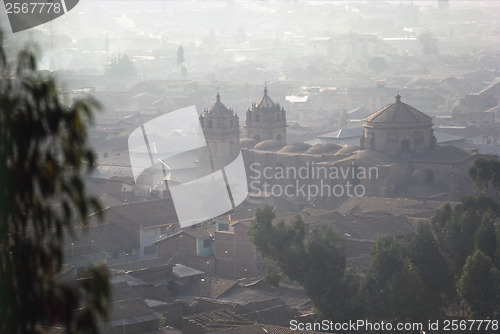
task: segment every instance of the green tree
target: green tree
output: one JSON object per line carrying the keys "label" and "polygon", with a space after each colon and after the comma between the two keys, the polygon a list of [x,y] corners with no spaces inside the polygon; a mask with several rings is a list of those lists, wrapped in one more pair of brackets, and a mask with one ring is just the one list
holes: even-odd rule
{"label": "green tree", "polygon": [[402,320],[409,320],[425,318],[425,301],[424,285],[415,266],[407,256],[405,245],[390,235],[389,237],[379,238],[372,250],[370,267],[367,273],[363,279],[361,290],[362,299],[366,308],[365,312],[368,317],[377,320],[381,320],[389,318]]}
{"label": "green tree", "polygon": [[408,242],[408,255],[416,269],[424,285],[425,294],[423,296],[425,300],[426,310],[426,315],[429,319],[441,315],[441,309],[448,304],[448,301],[453,294],[453,278],[448,268],[446,260],[440,251],[431,229],[430,223],[423,223],[418,226],[415,234],[410,235]]}
{"label": "green tree", "polygon": [[288,278],[302,285],[315,306],[319,316],[330,319],[348,319],[353,317],[354,307],[349,298],[354,295],[357,288],[357,276],[352,273],[346,273],[346,266],[343,239],[330,229],[322,230],[315,229],[309,234],[303,221],[299,215],[287,226],[282,220],[277,224],[273,224],[275,213],[272,207],[266,206],[256,210],[255,217],[249,229],[249,237],[260,254],[265,258],[272,260]]}
{"label": "green tree", "polygon": [[0,137],[0,333],[36,333],[36,325],[64,325],[69,333],[93,333],[97,331],[98,320],[107,315],[106,304],[109,300],[109,286],[105,268],[89,268],[88,277],[72,284],[57,281],[56,277],[61,271],[63,259],[63,229],[72,227],[77,219],[87,224],[88,212],[100,210],[98,202],[86,194],[81,175],[93,167],[94,155],[87,142],[87,128],[97,104],[90,100],[79,100],[70,106],[60,101],[56,84],[53,78],[43,77],[36,72],[36,58],[32,52],[26,49],[19,53],[15,73],[7,64],[3,48],[3,43],[0,38]]}
{"label": "green tree", "polygon": [[500,161],[492,159],[479,158],[475,161],[473,166],[469,170],[469,175],[475,183],[478,192],[491,197],[498,199],[498,191],[500,188]]}
{"label": "green tree", "polygon": [[474,235],[475,246],[475,250],[479,250],[489,257],[494,260],[496,256],[497,244],[497,238],[496,231],[494,223],[494,219],[492,218],[491,213],[488,212],[483,215],[480,225],[476,231]]}
{"label": "green tree", "polygon": [[489,317],[494,317],[495,313],[499,312],[500,296],[500,271],[493,266],[493,261],[480,250],[476,250],[473,255],[469,256],[464,267],[463,273],[458,283],[459,292],[468,306],[469,310],[469,317],[473,319],[477,318],[485,319]]}
{"label": "green tree", "polygon": [[460,277],[462,269],[468,256],[472,254],[477,246],[474,237],[481,223],[485,214],[496,218],[500,212],[498,203],[487,196],[482,195],[478,197],[469,196],[462,199],[461,203],[452,208],[449,204],[437,210],[435,215],[431,218],[431,225],[441,252],[446,258],[452,273],[456,278]]}
{"label": "green tree", "polygon": [[276,268],[269,264],[266,269],[266,273],[263,279],[266,283],[273,287],[278,288],[279,288],[282,278],[281,273],[277,272]]}
{"label": "green tree", "polygon": [[113,58],[106,64],[105,69],[105,75],[111,79],[122,80],[128,78],[132,78],[137,76],[137,72],[133,63],[126,54],[122,55],[119,55]]}

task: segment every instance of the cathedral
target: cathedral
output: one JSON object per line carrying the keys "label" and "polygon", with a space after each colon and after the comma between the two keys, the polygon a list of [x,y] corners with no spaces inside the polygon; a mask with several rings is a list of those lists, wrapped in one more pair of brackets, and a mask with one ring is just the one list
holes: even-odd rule
{"label": "cathedral", "polygon": [[[246,166],[250,192],[255,194],[282,197],[297,204],[309,204],[328,209],[334,208],[351,196],[396,197],[453,201],[458,201],[464,196],[473,192],[474,186],[468,175],[468,169],[478,157],[487,157],[474,151],[448,145],[438,145],[433,134],[432,119],[420,111],[402,102],[402,97],[398,95],[393,103],[364,118],[364,133],[359,146],[341,146],[327,142],[321,142],[311,146],[305,143],[295,143],[287,144],[274,140],[257,141],[249,138],[240,140]],[[283,171],[287,177],[279,177]],[[282,191],[288,186],[289,193]]]}
{"label": "cathedral", "polygon": [[302,142],[286,144],[286,111],[271,100],[266,87],[263,97],[246,112],[246,138],[240,139],[239,120],[235,112],[223,105],[218,94],[214,105],[202,113],[200,120],[212,156],[200,157],[200,165],[210,165],[215,169],[220,168],[235,158],[241,149],[247,174],[250,196],[281,197],[299,206],[307,204],[329,209],[334,208],[352,196],[395,197],[456,201],[473,191],[474,187],[468,175],[468,169],[481,155],[474,151],[447,145],[437,145],[433,133],[431,117],[403,102],[401,96],[396,96],[395,102],[375,112],[364,119],[364,133],[359,146],[341,146],[323,141],[312,146]]}

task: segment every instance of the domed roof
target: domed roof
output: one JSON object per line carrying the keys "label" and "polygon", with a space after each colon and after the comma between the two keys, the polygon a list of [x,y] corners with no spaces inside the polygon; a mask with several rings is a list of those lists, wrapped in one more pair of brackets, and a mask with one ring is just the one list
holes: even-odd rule
{"label": "domed roof", "polygon": [[254,149],[262,151],[276,151],[282,148],[285,144],[282,142],[280,142],[272,140],[265,140],[261,142],[254,146]]}
{"label": "domed roof", "polygon": [[412,107],[407,104],[401,102],[401,96],[397,94],[396,98],[396,102],[389,105],[373,113],[365,118],[365,121],[375,123],[413,123],[430,122],[433,120],[428,116],[416,109]]}
{"label": "domed roof", "polygon": [[295,142],[284,147],[278,152],[283,153],[302,153],[308,150],[311,146],[311,145],[301,142]]}
{"label": "domed roof", "polygon": [[256,108],[263,109],[268,109],[273,108],[275,107],[275,103],[272,101],[268,95],[267,86],[264,90],[264,95],[261,99],[255,106]]}
{"label": "domed roof", "polygon": [[240,140],[240,147],[243,148],[249,149],[254,147],[258,142],[258,141],[252,138],[243,138],[241,139]]}
{"label": "domed roof", "polygon": [[333,143],[325,142],[320,142],[310,147],[306,152],[306,153],[313,154],[325,154],[332,153],[336,152],[342,148],[342,146]]}
{"label": "domed roof", "polygon": [[349,145],[343,147],[334,154],[337,155],[349,155],[356,151],[360,149],[360,147],[356,145]]}
{"label": "domed roof", "polygon": [[232,115],[233,113],[232,109],[227,108],[220,100],[220,95],[218,92],[216,98],[216,103],[209,108],[206,112],[206,113],[221,114],[227,114]]}

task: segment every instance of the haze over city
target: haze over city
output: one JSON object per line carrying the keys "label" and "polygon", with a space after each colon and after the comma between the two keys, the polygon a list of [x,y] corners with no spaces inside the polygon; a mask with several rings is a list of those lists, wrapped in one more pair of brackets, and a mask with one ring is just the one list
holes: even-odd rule
{"label": "haze over city", "polygon": [[[38,45],[38,74],[57,78],[59,98],[67,104],[89,96],[101,105],[87,136],[96,156],[95,169],[81,175],[89,195],[96,196],[103,208],[89,212],[89,228],[64,229],[63,266],[56,279],[64,283],[86,276],[89,266],[103,264],[110,273],[111,318],[100,325],[103,333],[295,333],[295,329],[334,333],[375,332],[385,320],[410,333],[438,333],[453,321],[489,320],[498,329],[500,293],[500,230],[498,222],[498,155],[500,151],[500,1],[441,0],[409,1],[103,1],[83,0],[64,15],[34,28],[12,33],[6,11],[0,10],[0,22],[8,64],[14,64],[16,54],[24,45]],[[340,325],[361,319],[368,320],[355,329]],[[480,273],[489,280],[488,289],[474,289],[482,285]],[[195,134],[202,136],[202,145],[186,140]],[[65,333],[63,326],[51,324],[50,329]],[[97,210],[105,215],[100,223]]]}

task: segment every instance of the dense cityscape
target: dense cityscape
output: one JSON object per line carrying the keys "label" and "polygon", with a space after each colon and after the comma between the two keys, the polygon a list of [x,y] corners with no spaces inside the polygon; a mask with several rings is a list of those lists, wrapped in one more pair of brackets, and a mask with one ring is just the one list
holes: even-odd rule
{"label": "dense cityscape", "polygon": [[[16,55],[25,45],[38,44],[38,70],[33,72],[41,78],[53,77],[58,86],[53,97],[78,110],[80,99],[96,101],[94,120],[85,134],[95,158],[94,164],[76,135],[64,137],[54,156],[95,166],[88,171],[76,163],[60,174],[81,178],[83,193],[96,199],[87,203],[77,195],[77,209],[65,205],[72,192],[48,204],[63,215],[60,266],[50,279],[69,286],[90,276],[93,266],[103,266],[109,278],[109,318],[95,323],[102,333],[277,333],[379,333],[497,332],[500,313],[500,242],[498,190],[500,186],[500,123],[496,120],[500,112],[500,3],[493,1],[82,1],[60,18],[13,34],[6,13],[0,10],[6,68],[16,62]],[[182,139],[190,135],[189,128],[175,127],[174,117],[193,112],[204,145],[181,149]],[[69,333],[71,316],[65,314],[32,325],[39,333]],[[185,197],[186,186],[221,171],[221,186],[201,188]],[[61,112],[62,125],[46,132],[50,135],[67,126],[70,133],[85,127]],[[25,126],[24,135],[45,150],[37,125]],[[42,178],[59,170],[50,153],[37,157],[51,172],[40,172]],[[39,203],[34,200],[19,210],[18,220],[32,207],[36,218]],[[8,201],[7,186],[2,191],[6,211],[24,196]],[[23,79],[24,72],[18,71],[15,78],[2,72],[5,83]],[[43,186],[56,189],[41,181],[32,191],[44,198]],[[17,149],[2,151],[1,157],[22,156]],[[24,227],[20,230],[34,236],[47,231]],[[6,141],[17,137],[2,124]],[[8,95],[10,85],[2,84],[0,97]],[[64,141],[75,144],[75,158]],[[164,153],[173,146],[178,155]],[[6,162],[0,169],[3,173],[10,165]],[[10,110],[4,102],[1,113]],[[71,226],[63,221],[76,220]]]}

